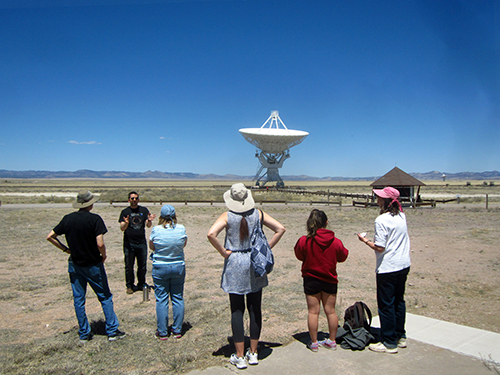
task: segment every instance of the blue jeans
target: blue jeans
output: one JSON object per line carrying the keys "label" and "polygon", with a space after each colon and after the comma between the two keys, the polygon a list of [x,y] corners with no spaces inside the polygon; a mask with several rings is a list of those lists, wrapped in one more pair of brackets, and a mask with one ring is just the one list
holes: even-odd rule
{"label": "blue jeans", "polygon": [[134,285],[134,267],[135,259],[137,259],[137,286],[139,289],[146,283],[147,261],[147,246],[146,242],[137,244],[125,240],[123,249],[124,249],[125,274],[126,282],[126,287],[133,289]]}
{"label": "blue jeans", "polygon": [[377,287],[377,297],[378,309],[381,327],[381,342],[388,348],[396,348],[399,338],[406,338],[405,323],[406,307],[404,297],[406,280],[410,269],[409,267],[399,271],[387,273],[381,273],[376,275]]}
{"label": "blue jeans", "polygon": [[172,301],[173,319],[172,332],[181,334],[184,317],[184,307],[183,292],[185,277],[185,264],[172,264],[170,265],[153,265],[152,272],[152,277],[155,285],[155,289],[157,324],[157,329],[160,336],[166,336],[168,332],[168,313],[169,295]]}
{"label": "blue jeans", "polygon": [[76,315],[79,325],[79,335],[80,339],[84,339],[88,337],[91,331],[85,310],[86,292],[88,283],[94,291],[100,302],[106,319],[106,332],[108,336],[115,334],[118,329],[119,323],[113,308],[112,294],[110,291],[106,274],[103,263],[94,266],[86,267],[82,267],[75,265],[72,261],[68,261],[68,270],[73,293],[74,305]]}

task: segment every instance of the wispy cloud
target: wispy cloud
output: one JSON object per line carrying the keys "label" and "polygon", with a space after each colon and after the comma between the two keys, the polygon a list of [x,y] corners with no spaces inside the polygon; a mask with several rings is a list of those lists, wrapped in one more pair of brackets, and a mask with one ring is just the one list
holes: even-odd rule
{"label": "wispy cloud", "polygon": [[72,140],[71,139],[68,143],[74,144],[85,145],[90,145],[101,144],[100,142],[92,141],[84,141],[80,142]]}
{"label": "wispy cloud", "polygon": [[165,137],[161,136],[160,135],[159,139],[165,139]]}

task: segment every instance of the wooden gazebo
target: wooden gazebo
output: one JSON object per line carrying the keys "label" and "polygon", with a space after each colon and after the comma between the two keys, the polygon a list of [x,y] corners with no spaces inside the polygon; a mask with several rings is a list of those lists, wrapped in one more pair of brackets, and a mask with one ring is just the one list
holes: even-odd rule
{"label": "wooden gazebo", "polygon": [[[395,188],[399,190],[400,194],[400,201],[407,201],[414,203],[419,200],[420,188],[421,186],[425,186],[425,184],[417,179],[408,174],[397,167],[394,167],[393,169],[369,185],[374,189],[382,189],[385,187],[390,186]],[[375,197],[372,197],[373,201],[375,200]],[[415,187],[417,188],[415,192]]]}

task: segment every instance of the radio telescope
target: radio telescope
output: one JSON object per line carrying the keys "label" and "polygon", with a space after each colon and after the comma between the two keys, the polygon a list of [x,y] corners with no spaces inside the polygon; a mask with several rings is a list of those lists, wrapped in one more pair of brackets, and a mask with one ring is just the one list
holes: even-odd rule
{"label": "radio telescope", "polygon": [[245,128],[238,130],[247,141],[257,147],[256,156],[259,160],[260,166],[255,178],[257,186],[264,186],[267,182],[276,181],[276,187],[283,187],[284,183],[279,174],[278,169],[282,167],[285,160],[291,157],[288,149],[301,143],[309,133],[304,131],[292,130],[288,129],[279,116],[279,111],[272,111],[271,115],[263,125],[259,128]]}

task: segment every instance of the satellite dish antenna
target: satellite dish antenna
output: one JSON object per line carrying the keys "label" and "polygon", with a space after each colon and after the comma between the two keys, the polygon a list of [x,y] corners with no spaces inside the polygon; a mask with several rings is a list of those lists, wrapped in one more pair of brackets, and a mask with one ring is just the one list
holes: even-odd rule
{"label": "satellite dish antenna", "polygon": [[276,187],[283,187],[284,183],[279,174],[278,169],[282,167],[285,160],[290,158],[289,149],[301,143],[309,133],[304,131],[292,130],[288,129],[279,116],[279,111],[272,111],[270,116],[260,128],[245,128],[238,130],[247,141],[257,147],[261,152],[257,151],[255,156],[259,159],[260,166],[255,178],[257,186],[264,186],[267,182],[276,181]]}

